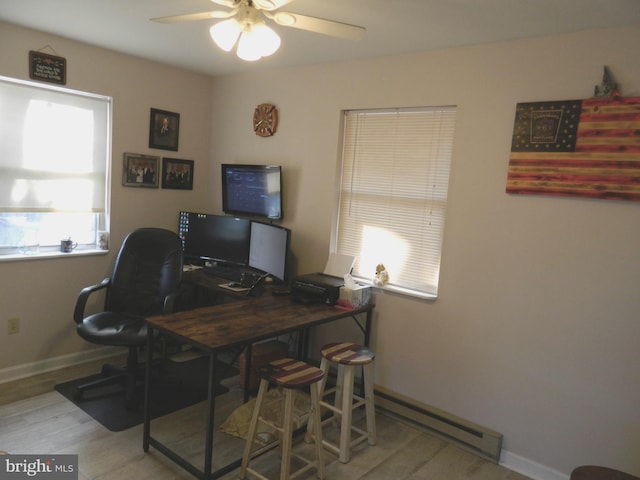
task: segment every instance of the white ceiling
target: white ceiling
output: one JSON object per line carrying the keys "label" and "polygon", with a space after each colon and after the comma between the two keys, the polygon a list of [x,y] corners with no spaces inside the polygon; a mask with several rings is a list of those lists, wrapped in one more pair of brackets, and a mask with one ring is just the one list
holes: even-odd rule
{"label": "white ceiling", "polygon": [[[314,33],[278,26],[274,28],[282,37],[282,47],[274,55],[255,62],[244,62],[231,53],[223,52],[210,40],[208,30],[215,20],[208,20],[175,24],[158,24],[148,20],[153,17],[226,9],[207,0],[0,0],[0,20],[48,32],[110,49],[212,75],[220,75],[274,68],[308,65],[507,40],[605,27],[640,24],[640,0],[296,0],[280,9],[367,27],[365,39],[358,41],[341,40]],[[64,57],[66,53],[52,42],[49,46],[59,55]],[[46,45],[33,45],[35,51]]]}

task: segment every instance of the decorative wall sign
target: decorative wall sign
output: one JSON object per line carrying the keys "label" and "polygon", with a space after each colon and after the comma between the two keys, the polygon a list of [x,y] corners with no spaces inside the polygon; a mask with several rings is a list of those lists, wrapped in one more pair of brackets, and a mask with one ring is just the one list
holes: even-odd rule
{"label": "decorative wall sign", "polygon": [[123,178],[123,186],[136,187],[158,188],[159,182],[159,163],[160,157],[156,156],[144,155],[132,153],[124,153]]}
{"label": "decorative wall sign", "polygon": [[29,70],[30,78],[36,80],[45,81],[51,83],[62,84],[62,85],[66,84],[66,59],[62,57],[47,54],[35,51],[29,51]]}
{"label": "decorative wall sign", "polygon": [[581,197],[618,200],[640,201],[640,97],[603,97],[580,100],[552,102],[517,103],[506,189],[506,193]]}
{"label": "decorative wall sign", "polygon": [[253,124],[254,131],[258,136],[267,137],[274,135],[277,129],[278,123],[278,113],[277,108],[273,105],[264,103],[257,106],[254,111]]}
{"label": "decorative wall sign", "polygon": [[162,161],[162,188],[169,189],[180,189],[193,190],[194,161],[190,160],[184,160],[164,157]]}
{"label": "decorative wall sign", "polygon": [[178,150],[179,128],[180,114],[159,109],[151,108],[150,113],[149,143],[149,147],[153,148],[176,151]]}

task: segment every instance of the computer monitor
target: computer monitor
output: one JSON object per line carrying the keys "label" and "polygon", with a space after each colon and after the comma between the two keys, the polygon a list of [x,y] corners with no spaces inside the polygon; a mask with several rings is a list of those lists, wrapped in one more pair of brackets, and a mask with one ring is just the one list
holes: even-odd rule
{"label": "computer monitor", "polygon": [[284,227],[252,221],[251,224],[251,238],[249,254],[249,261],[248,265],[253,268],[269,274],[279,280],[284,282],[287,277],[287,261],[290,238],[290,230]]}
{"label": "computer monitor", "polygon": [[222,209],[226,214],[260,217],[265,217],[271,219],[281,219],[283,215],[282,208],[282,166],[269,165],[221,164],[222,182]]}
{"label": "computer monitor", "polygon": [[246,266],[249,260],[249,255],[251,223],[248,219],[213,214],[186,212],[180,212],[179,234],[183,242],[183,251],[185,259],[195,259],[203,262],[210,261],[220,262],[228,264]]}

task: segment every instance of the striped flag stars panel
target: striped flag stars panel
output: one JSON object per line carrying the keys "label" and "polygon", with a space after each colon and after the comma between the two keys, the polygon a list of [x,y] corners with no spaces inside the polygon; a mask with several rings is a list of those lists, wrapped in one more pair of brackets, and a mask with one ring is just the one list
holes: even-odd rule
{"label": "striped flag stars panel", "polygon": [[582,197],[604,199],[640,201],[640,97],[611,97],[555,102],[518,103],[516,110],[506,189],[507,193]]}

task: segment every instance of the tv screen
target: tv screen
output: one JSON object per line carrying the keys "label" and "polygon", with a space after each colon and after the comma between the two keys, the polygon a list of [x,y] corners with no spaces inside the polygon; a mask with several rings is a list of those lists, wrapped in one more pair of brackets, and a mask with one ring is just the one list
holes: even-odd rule
{"label": "tv screen", "polygon": [[237,215],[245,215],[263,217],[271,219],[281,219],[283,214],[282,209],[282,175],[280,166],[251,165],[241,164],[222,164],[222,195],[223,211],[228,214]]}
{"label": "tv screen", "polygon": [[287,261],[290,238],[290,230],[283,227],[253,221],[251,224],[251,238],[249,256],[249,266],[269,274],[273,277],[284,282],[287,275]]}
{"label": "tv screen", "polygon": [[249,258],[250,236],[251,223],[248,219],[238,218],[230,216],[188,212],[180,212],[179,234],[183,242],[183,251],[185,258],[197,259],[205,261],[214,261],[237,265],[247,265]]}

